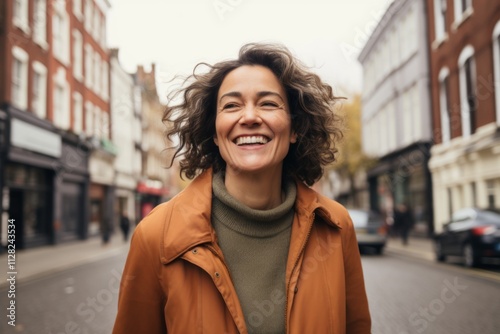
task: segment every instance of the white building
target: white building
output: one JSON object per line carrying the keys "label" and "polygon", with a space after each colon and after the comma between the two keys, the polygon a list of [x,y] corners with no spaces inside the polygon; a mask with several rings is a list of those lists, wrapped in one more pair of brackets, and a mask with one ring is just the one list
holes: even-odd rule
{"label": "white building", "polygon": [[118,217],[122,214],[126,214],[131,222],[135,222],[137,218],[135,195],[138,182],[141,176],[141,152],[135,143],[140,143],[142,134],[140,118],[140,107],[137,111],[136,94],[136,89],[133,76],[125,71],[121,66],[118,59],[118,49],[112,49],[110,54],[111,82],[111,109],[113,139],[117,147],[117,155],[114,162],[116,194],[115,203],[116,216]]}
{"label": "white building", "polygon": [[416,228],[424,233],[431,233],[433,229],[431,183],[427,163],[430,155],[429,149],[432,138],[429,82],[428,47],[426,32],[425,1],[395,0],[389,7],[372,33],[357,59],[362,63],[364,74],[364,85],[362,97],[363,149],[369,155],[378,159],[378,163],[368,171],[368,180],[370,191],[370,208],[390,215],[396,204],[405,203],[410,205],[417,223]]}

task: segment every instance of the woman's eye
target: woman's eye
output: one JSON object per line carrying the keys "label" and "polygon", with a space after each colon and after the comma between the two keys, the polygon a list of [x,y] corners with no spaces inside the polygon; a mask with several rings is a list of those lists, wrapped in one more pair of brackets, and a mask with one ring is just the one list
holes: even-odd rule
{"label": "woman's eye", "polygon": [[232,111],[237,110],[239,109],[239,105],[235,103],[228,103],[223,106],[222,110],[228,111]]}
{"label": "woman's eye", "polygon": [[260,107],[263,109],[268,110],[272,110],[279,109],[280,107],[280,105],[278,103],[270,101],[267,101],[262,103],[261,102]]}

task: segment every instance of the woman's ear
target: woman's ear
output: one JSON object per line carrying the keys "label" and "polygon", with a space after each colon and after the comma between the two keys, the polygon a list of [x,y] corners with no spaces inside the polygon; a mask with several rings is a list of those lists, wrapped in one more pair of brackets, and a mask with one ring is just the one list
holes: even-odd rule
{"label": "woman's ear", "polygon": [[292,131],[290,138],[290,143],[296,143],[297,139],[297,135],[295,131]]}
{"label": "woman's ear", "polygon": [[214,135],[213,139],[216,146],[220,146],[218,144],[218,139],[216,135]]}

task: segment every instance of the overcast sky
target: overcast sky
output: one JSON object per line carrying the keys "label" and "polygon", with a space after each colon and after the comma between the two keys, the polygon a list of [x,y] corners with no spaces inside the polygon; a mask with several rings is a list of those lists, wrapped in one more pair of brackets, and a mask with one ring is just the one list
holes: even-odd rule
{"label": "overcast sky", "polygon": [[[183,0],[110,0],[112,7],[108,14],[108,46],[119,48],[119,60],[126,71],[135,72],[137,65],[141,64],[148,68],[152,62],[157,64],[158,81],[167,82],[176,74],[189,75],[197,63],[202,61],[211,63],[236,57],[239,49],[243,44],[250,42],[279,42],[284,44],[299,58],[308,65],[339,92],[347,93],[362,90],[362,74],[361,67],[356,58],[374,27],[392,0]],[[166,95],[161,92],[167,88],[160,88],[160,95]]]}

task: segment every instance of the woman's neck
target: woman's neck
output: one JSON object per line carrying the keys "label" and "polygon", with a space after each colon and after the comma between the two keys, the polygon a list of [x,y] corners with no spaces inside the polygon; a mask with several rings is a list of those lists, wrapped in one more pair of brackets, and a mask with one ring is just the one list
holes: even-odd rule
{"label": "woman's neck", "polygon": [[282,182],[282,174],[281,169],[273,173],[236,173],[230,170],[226,170],[225,179],[224,183],[229,194],[245,205],[253,209],[262,210],[268,210],[277,207],[283,202]]}

